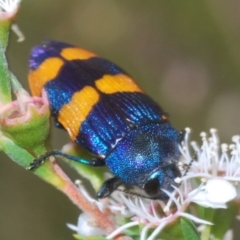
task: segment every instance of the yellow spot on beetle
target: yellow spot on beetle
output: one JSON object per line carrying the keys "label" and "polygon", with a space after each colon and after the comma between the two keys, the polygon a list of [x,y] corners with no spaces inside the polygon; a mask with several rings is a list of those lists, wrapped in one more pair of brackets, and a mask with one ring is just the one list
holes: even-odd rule
{"label": "yellow spot on beetle", "polygon": [[77,60],[77,59],[81,60],[88,59],[92,57],[97,56],[95,54],[86,50],[80,48],[76,48],[72,47],[73,48],[65,48],[61,51],[60,55],[67,60],[71,61],[72,60]]}
{"label": "yellow spot on beetle", "polygon": [[100,79],[95,81],[95,84],[98,89],[104,93],[108,94],[112,94],[118,92],[142,92],[142,91],[138,86],[131,78],[124,74],[119,74],[117,75],[105,75]]}
{"label": "yellow spot on beetle", "polygon": [[60,58],[52,57],[54,58],[49,58],[44,61],[36,70],[33,70],[29,72],[28,79],[31,91],[34,96],[40,96],[44,85],[45,85],[45,83],[55,78],[58,74],[60,69],[64,63]]}
{"label": "yellow spot on beetle", "polygon": [[85,120],[92,109],[99,99],[99,95],[95,89],[89,86],[85,86],[82,90],[79,91],[74,93],[69,103],[64,105],[59,112],[58,120],[64,127],[68,132],[72,140],[75,140],[79,133],[79,128],[80,130],[81,125]]}

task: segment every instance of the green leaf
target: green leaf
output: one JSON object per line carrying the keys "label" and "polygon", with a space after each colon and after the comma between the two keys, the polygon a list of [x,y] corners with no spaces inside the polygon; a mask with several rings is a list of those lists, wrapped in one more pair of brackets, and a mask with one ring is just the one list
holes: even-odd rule
{"label": "green leaf", "polygon": [[11,95],[10,78],[11,80],[10,73],[8,68],[8,64],[6,58],[5,53],[8,43],[9,32],[13,21],[14,20],[10,18],[8,19],[4,19],[0,20],[0,102],[5,104],[10,102],[11,100]]}
{"label": "green leaf", "polygon": [[238,209],[237,205],[233,203],[229,203],[227,209],[219,209],[205,208],[201,206],[197,205],[196,205],[195,209],[196,209],[199,216],[204,219],[213,223],[215,225],[209,226],[211,225],[206,225],[202,233],[202,239],[209,239],[210,234],[214,236],[214,239],[222,239],[227,230],[231,228],[232,223],[236,215],[237,215]]}
{"label": "green leaf", "polygon": [[181,223],[179,218],[178,220],[172,223],[165,227],[163,231],[158,235],[162,238],[160,239],[175,240],[184,240],[184,237],[182,232],[182,228]]}
{"label": "green leaf", "polygon": [[[193,207],[197,214],[195,215],[198,216],[200,218],[210,222],[214,224],[213,220],[215,216],[216,212],[216,209],[211,208],[207,208],[197,204],[192,204]],[[210,236],[211,232],[212,225],[205,225],[204,228],[201,233],[201,239],[204,240],[208,240]]]}
{"label": "green leaf", "polygon": [[179,219],[173,223],[167,226],[164,230],[160,235],[160,236],[162,239],[173,240],[200,240],[200,238],[195,226],[191,221],[185,218],[181,218]]}
{"label": "green leaf", "polygon": [[138,225],[136,226],[134,226],[130,228],[128,228],[123,231],[125,235],[130,237],[134,240],[136,239],[137,240],[139,239],[140,232],[141,230],[140,231],[140,226]]}
{"label": "green leaf", "polygon": [[[3,104],[9,103],[11,100],[11,94],[10,79],[11,79],[9,70],[8,69],[8,65],[5,54],[5,50],[3,46],[1,40],[0,43],[0,102]],[[2,30],[1,27],[1,23],[0,25],[0,37],[1,35]]]}
{"label": "green leaf", "polygon": [[[13,161],[22,166],[26,168],[29,164],[34,158],[28,151],[22,148],[16,144],[10,139],[3,135],[0,130],[0,150],[6,153]],[[57,175],[50,162],[48,161],[47,161],[37,169],[34,173],[46,181],[53,185],[59,189],[64,189],[66,183],[62,178]],[[43,152],[45,148],[43,146]]]}
{"label": "green leaf", "polygon": [[97,236],[91,236],[85,237],[87,236],[81,236],[77,234],[74,234],[73,237],[78,240],[106,240],[106,238]]}
{"label": "green leaf", "polygon": [[182,229],[182,232],[184,236],[184,240],[200,240],[200,239],[199,235],[195,226],[192,222],[192,221],[189,220],[185,218],[181,218],[180,220]]}
{"label": "green leaf", "polygon": [[223,237],[227,230],[231,228],[232,223],[236,216],[238,212],[237,210],[238,210],[237,206],[233,203],[229,203],[227,209],[217,209],[213,220],[214,225],[212,226],[211,230],[211,234],[213,234],[216,240],[217,239],[223,239]]}
{"label": "green leaf", "polygon": [[3,50],[3,52],[5,52],[8,44],[9,32],[11,28],[13,20],[13,19],[9,18],[11,19],[0,20],[0,40],[1,46]]}

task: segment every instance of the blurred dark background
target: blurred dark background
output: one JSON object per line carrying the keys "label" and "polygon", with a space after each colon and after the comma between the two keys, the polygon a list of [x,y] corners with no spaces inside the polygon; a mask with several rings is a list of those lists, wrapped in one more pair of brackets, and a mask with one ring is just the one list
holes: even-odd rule
{"label": "blurred dark background", "polygon": [[[52,39],[67,42],[90,50],[116,63],[132,75],[144,90],[154,99],[170,114],[172,124],[179,129],[190,127],[193,131],[192,138],[198,140],[200,131],[207,131],[213,127],[218,129],[222,142],[230,142],[232,135],[240,134],[240,13],[240,1],[215,0],[191,1],[186,0],[178,1],[141,0],[135,1],[123,0],[119,1],[105,0],[100,1],[68,0],[43,0],[39,1],[29,0],[23,0],[17,19],[18,24],[27,39],[23,43],[16,43],[17,37],[12,32],[8,52],[10,68],[27,89],[28,56],[31,48],[45,39]],[[71,232],[66,226],[67,222],[76,224],[79,211],[64,195],[29,172],[20,167],[1,154],[0,183],[0,240],[22,239],[49,240],[55,239],[62,240],[71,239]],[[69,141],[68,137],[63,131],[52,129],[52,144],[54,148],[59,148]]]}

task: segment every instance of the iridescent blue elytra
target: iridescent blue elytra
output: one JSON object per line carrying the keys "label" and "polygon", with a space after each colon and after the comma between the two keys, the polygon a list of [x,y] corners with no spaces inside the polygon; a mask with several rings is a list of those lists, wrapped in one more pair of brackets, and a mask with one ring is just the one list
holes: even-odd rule
{"label": "iridescent blue elytra", "polygon": [[168,198],[162,189],[172,192],[173,186],[178,186],[175,180],[182,175],[177,166],[180,155],[179,144],[182,134],[171,126],[166,115],[160,107],[138,87],[131,77],[116,65],[92,53],[68,44],[54,41],[45,41],[40,45],[33,48],[31,54],[29,64],[29,83],[33,95],[40,96],[45,90],[52,114],[55,118],[57,124],[69,132],[70,138],[83,148],[89,151],[94,158],[90,161],[65,154],[56,150],[49,152],[33,161],[29,168],[33,170],[51,155],[61,155],[78,162],[95,167],[107,166],[114,176],[106,181],[98,192],[97,197],[102,198],[108,196],[121,184],[135,186],[145,191],[146,195],[151,198],[164,200]]}

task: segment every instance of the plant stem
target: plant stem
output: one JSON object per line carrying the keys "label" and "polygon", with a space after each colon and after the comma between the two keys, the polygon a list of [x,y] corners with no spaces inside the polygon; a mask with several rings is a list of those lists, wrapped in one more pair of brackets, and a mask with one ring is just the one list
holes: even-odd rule
{"label": "plant stem", "polygon": [[[81,210],[89,214],[94,220],[97,226],[98,226],[107,234],[109,234],[115,230],[115,227],[112,221],[107,218],[99,209],[96,204],[93,203],[88,200],[78,189],[60,167],[55,160],[50,161],[52,162],[54,169],[57,175],[59,175],[67,184],[63,187],[65,188],[59,189],[62,191],[70,198],[72,202],[78,206]],[[130,240],[131,238],[125,236],[121,234],[122,235],[119,235],[114,239],[119,240]]]}

